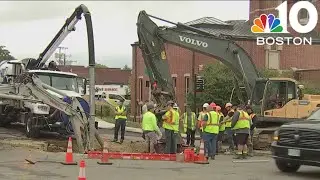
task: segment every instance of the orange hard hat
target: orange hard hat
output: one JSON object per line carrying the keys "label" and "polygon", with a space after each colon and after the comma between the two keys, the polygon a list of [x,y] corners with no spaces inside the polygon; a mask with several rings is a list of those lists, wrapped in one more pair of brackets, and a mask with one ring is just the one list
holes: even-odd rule
{"label": "orange hard hat", "polygon": [[220,106],[216,106],[216,110],[219,111],[221,110],[221,107]]}

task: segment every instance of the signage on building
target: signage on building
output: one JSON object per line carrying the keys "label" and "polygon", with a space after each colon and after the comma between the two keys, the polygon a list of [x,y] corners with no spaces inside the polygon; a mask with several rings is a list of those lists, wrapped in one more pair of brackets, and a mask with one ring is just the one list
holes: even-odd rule
{"label": "signage on building", "polygon": [[[301,34],[302,36],[298,37],[288,36],[265,36],[257,37],[257,45],[272,45],[276,44],[277,45],[290,44],[291,41],[295,45],[312,45],[312,37],[303,37],[303,34],[308,33],[314,30],[317,25],[318,21],[318,13],[316,8],[314,4],[308,1],[301,1],[294,3],[288,14],[288,4],[286,0],[278,6],[274,9],[278,11],[279,16],[277,17],[273,14],[261,14],[259,18],[254,19],[253,24],[251,28],[251,33],[268,33],[270,34],[275,33],[280,34],[289,33],[287,28],[289,24],[296,32]],[[299,18],[299,12],[302,10],[306,10],[308,15],[307,21],[302,22],[303,19]],[[289,18],[287,17],[289,13]]]}

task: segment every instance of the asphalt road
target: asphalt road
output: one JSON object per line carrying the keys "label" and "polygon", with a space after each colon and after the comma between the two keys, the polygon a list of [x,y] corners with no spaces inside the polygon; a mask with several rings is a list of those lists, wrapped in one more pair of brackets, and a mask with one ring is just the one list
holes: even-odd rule
{"label": "asphalt road", "polygon": [[[91,159],[85,159],[86,163],[86,178],[89,180],[99,180],[103,179],[114,180],[151,180],[162,180],[166,179],[183,180],[205,179],[226,180],[232,179],[239,180],[267,180],[271,179],[280,180],[308,180],[320,178],[320,168],[310,167],[302,167],[298,173],[288,174],[282,173],[277,170],[272,159],[264,157],[255,157],[254,160],[268,160],[267,162],[251,163],[234,163],[231,156],[219,155],[215,161],[210,161],[209,165],[188,164],[184,163],[159,161],[123,160],[110,160],[114,164],[110,166],[103,166],[96,164],[97,160]],[[31,150],[7,147],[0,147],[0,179],[7,180],[32,180],[36,179],[43,180],[68,180],[77,179],[79,172],[79,166],[67,166],[59,164],[64,158],[65,153],[49,153]],[[35,161],[51,161],[49,162],[38,162],[33,165],[24,163],[25,158]],[[77,162],[85,157],[74,155],[74,158]]]}

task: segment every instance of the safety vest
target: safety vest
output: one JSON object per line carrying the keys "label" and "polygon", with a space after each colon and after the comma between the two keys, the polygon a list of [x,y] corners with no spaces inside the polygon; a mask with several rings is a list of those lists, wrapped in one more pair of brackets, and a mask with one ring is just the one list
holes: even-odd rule
{"label": "safety vest", "polygon": [[[117,112],[120,113],[124,112],[126,110],[124,106],[122,106],[121,110],[119,106],[117,106],[116,109]],[[127,119],[127,116],[123,115],[117,115],[116,114],[115,119]]]}
{"label": "safety vest", "polygon": [[[221,132],[225,131],[225,123],[221,123],[223,124],[220,124],[219,131]],[[219,118],[218,118],[220,122],[221,117],[225,117],[224,116],[221,111],[219,114]]]}
{"label": "safety vest", "polygon": [[251,119],[247,112],[243,111],[244,110],[239,110],[240,114],[238,120],[233,128],[234,130],[248,128],[249,130],[250,126],[250,123]]}
{"label": "safety vest", "polygon": [[142,125],[142,129],[145,131],[156,131],[157,129],[157,120],[155,116],[156,115],[149,111],[148,111],[143,114]]}
{"label": "safety vest", "polygon": [[215,134],[218,134],[219,132],[219,118],[218,120],[219,116],[218,113],[214,111],[210,111],[208,114],[208,120],[206,125],[204,129],[204,132]]}
{"label": "safety vest", "polygon": [[[195,130],[195,122],[196,116],[194,112],[191,112],[191,129],[194,130]],[[188,116],[186,112],[182,115],[184,115],[184,122],[183,120],[184,128],[184,132],[186,132],[188,127],[187,128],[188,122],[187,120]]]}
{"label": "safety vest", "polygon": [[163,123],[163,127],[164,129],[173,130],[176,132],[180,131],[179,130],[179,112],[173,109],[172,109],[168,111],[167,111],[165,115],[165,116],[169,118],[168,119],[164,119]]}
{"label": "safety vest", "polygon": [[[226,121],[225,126],[227,128],[231,128],[232,120],[232,115],[230,118],[229,115],[227,120],[226,118],[226,120],[225,123]],[[234,112],[234,110],[232,109],[227,113],[232,112]]]}

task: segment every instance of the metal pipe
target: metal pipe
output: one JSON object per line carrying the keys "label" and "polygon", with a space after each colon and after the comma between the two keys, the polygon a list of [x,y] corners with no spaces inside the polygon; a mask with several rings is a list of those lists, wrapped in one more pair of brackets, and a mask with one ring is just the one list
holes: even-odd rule
{"label": "metal pipe", "polygon": [[18,100],[32,102],[39,103],[37,102],[42,103],[42,101],[40,100],[27,98],[23,96],[17,95],[16,95],[0,94],[0,98],[7,99]]}

